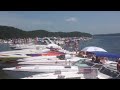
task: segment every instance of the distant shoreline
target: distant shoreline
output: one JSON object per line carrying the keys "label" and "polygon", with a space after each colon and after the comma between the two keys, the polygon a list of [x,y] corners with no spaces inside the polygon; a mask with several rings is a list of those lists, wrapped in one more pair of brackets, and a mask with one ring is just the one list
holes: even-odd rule
{"label": "distant shoreline", "polygon": [[40,30],[26,31],[13,27],[7,26],[1,26],[0,24],[0,39],[11,39],[16,38],[14,39],[19,38],[32,38],[41,37],[39,38],[48,37],[91,37],[93,36],[89,33],[75,31],[71,32],[61,32],[63,31],[59,32],[51,32],[44,30]]}
{"label": "distant shoreline", "polygon": [[120,33],[115,33],[111,34],[98,34],[92,36],[120,36]]}

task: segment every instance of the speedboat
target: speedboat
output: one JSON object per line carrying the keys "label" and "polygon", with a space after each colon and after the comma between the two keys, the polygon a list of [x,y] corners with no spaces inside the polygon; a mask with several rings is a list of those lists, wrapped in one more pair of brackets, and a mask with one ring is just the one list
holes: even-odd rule
{"label": "speedboat", "polygon": [[[16,60],[20,62],[18,64],[32,65],[36,65],[34,64],[39,65],[64,65],[64,64],[69,62],[73,63],[81,59],[85,59],[84,58],[76,57],[72,57],[71,55],[67,54],[65,55],[63,56],[65,57],[61,56],[45,56],[33,57],[22,59]],[[64,58],[59,58],[62,57]]]}
{"label": "speedboat", "polygon": [[38,54],[42,55],[39,53],[44,52],[47,50],[47,51],[50,50],[46,47],[51,43],[53,43],[49,38],[45,38],[44,42],[45,40],[45,42],[48,41],[50,41],[46,44],[42,44],[42,45],[30,43],[28,44],[17,44],[13,45],[15,44],[10,44],[10,47],[17,50],[12,51],[4,51],[0,52],[0,61],[4,62],[4,61],[8,60],[6,61],[12,60],[16,60],[22,58],[33,57],[31,56],[40,55]]}
{"label": "speedboat", "polygon": [[0,52],[0,61],[5,62],[7,59],[7,61],[11,60],[15,60],[19,59],[23,58],[21,59],[29,57],[43,56],[56,56],[64,54],[64,52],[59,52],[61,51],[57,52],[59,51],[50,51],[50,49],[46,48],[48,46],[41,48],[37,49],[39,48],[33,49],[32,48],[30,49],[16,50],[12,51],[8,51]]}
{"label": "speedboat", "polygon": [[[80,64],[84,59],[85,58],[77,60],[73,63],[71,62],[67,62],[67,64],[64,60],[64,65],[58,65],[60,66],[56,65],[52,66],[54,65],[50,65],[49,61],[48,64],[48,65],[20,65],[15,67],[7,68],[3,68],[3,70],[7,70],[20,71],[24,71],[37,72],[51,72],[58,69],[58,70],[61,69],[59,70],[63,69],[63,72],[65,70],[66,71],[72,68],[73,68],[73,69],[77,67],[75,66],[81,66],[79,65],[84,66],[89,66],[86,64]],[[70,66],[70,68],[66,68],[66,66]],[[44,60],[40,60],[43,61],[44,63]],[[76,67],[71,67],[74,66]],[[47,64],[47,62],[45,63]]]}
{"label": "speedboat", "polygon": [[[20,75],[22,76],[18,78],[25,79],[59,79],[59,76],[55,75],[54,72],[58,71],[62,72],[62,76],[63,74],[66,79],[69,78],[74,79],[72,78],[77,78],[81,79],[79,78],[87,79],[85,78],[90,79],[107,79],[112,78],[112,77],[108,75],[101,72],[101,70],[92,66],[90,66],[86,64],[85,65],[85,61],[84,63],[85,59],[81,60],[79,60],[72,64],[73,65],[57,66],[53,66],[49,65],[45,66],[41,65],[22,66],[22,65],[20,66],[8,68],[3,68],[3,69],[7,74],[8,72],[10,76],[10,73],[13,77],[15,75],[16,78],[17,74],[20,74],[17,76],[21,76]],[[23,76],[21,75],[29,72],[30,73],[37,73],[33,75]],[[96,77],[93,76],[96,75]],[[68,74],[71,73],[70,75]],[[60,73],[59,75],[61,75]],[[86,72],[88,73],[85,73]]]}
{"label": "speedboat", "polygon": [[[96,71],[98,69],[93,68],[93,70],[91,67],[90,72],[86,73],[79,73],[79,71],[74,71],[66,72],[56,71],[53,73],[44,73],[40,74],[42,73],[33,75],[26,77],[20,79],[107,79],[112,78],[110,76],[103,74],[98,71]],[[96,72],[91,71],[94,70],[96,70],[94,71]],[[58,72],[57,74],[55,73]]]}
{"label": "speedboat", "polygon": [[23,54],[0,54],[0,62],[4,62],[14,60],[25,58],[31,57]]}
{"label": "speedboat", "polygon": [[[53,72],[57,70],[60,70],[65,72],[74,71],[78,70],[78,66],[85,67],[89,65],[83,64],[76,64],[82,62],[82,60],[78,61],[75,61],[77,62],[72,64],[68,63],[64,65],[21,65],[14,67],[7,68],[3,68],[4,72],[9,74],[10,76],[17,77],[17,73],[19,77],[21,77],[19,76],[24,77],[25,73],[29,73],[27,72],[32,73],[49,73]],[[23,76],[22,75],[23,73]]]}

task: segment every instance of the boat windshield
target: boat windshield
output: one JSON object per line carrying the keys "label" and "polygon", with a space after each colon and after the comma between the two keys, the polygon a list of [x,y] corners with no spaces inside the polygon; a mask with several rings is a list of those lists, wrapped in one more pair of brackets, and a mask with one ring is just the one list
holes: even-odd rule
{"label": "boat windshield", "polygon": [[81,59],[83,60],[75,61],[77,62],[73,63],[73,66],[76,66],[85,67],[89,65],[85,64],[84,60],[86,59]]}
{"label": "boat windshield", "polygon": [[89,79],[97,79],[98,73],[98,69],[96,68],[94,68],[84,63],[86,62],[84,62],[85,60],[86,59],[82,60],[80,60],[74,63],[75,66],[78,66],[78,74],[83,74],[84,78]]}

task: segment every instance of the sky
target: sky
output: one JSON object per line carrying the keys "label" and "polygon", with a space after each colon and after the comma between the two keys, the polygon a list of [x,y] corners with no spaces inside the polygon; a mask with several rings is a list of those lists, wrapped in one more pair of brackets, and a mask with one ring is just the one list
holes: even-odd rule
{"label": "sky", "polygon": [[57,31],[68,32],[75,31],[84,32],[92,34],[103,34],[116,33],[120,33],[120,11],[0,11],[0,25],[8,26],[12,26],[26,31],[37,30],[45,30],[53,32],[59,32]]}

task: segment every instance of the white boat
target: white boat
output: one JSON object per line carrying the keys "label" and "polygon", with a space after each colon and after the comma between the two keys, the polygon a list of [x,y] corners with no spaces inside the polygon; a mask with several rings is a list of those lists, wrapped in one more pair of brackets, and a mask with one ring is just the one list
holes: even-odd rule
{"label": "white boat", "polygon": [[[93,77],[88,77],[86,78],[84,74],[82,73],[79,74],[77,71],[72,71],[68,72],[62,72],[59,74],[51,73],[39,74],[33,75],[26,77],[20,79],[106,79],[112,78],[110,76],[103,74],[98,71],[98,75],[97,73],[96,78],[95,76]],[[89,73],[89,75],[90,75],[90,74]]]}
{"label": "white boat", "polygon": [[65,66],[43,66],[33,65],[35,66],[31,65],[33,66],[27,66],[15,67],[7,68],[3,68],[4,72],[8,74],[9,76],[15,78],[13,77],[18,78],[22,78],[30,76],[33,74],[35,75],[35,74],[39,73],[43,74],[41,73],[51,73],[57,70],[60,70],[66,72],[79,70],[78,69],[77,67],[65,68]]}
{"label": "white boat", "polygon": [[29,44],[17,44],[15,45],[11,45],[10,48],[14,50],[18,50],[29,49],[33,49],[46,47],[46,45],[41,45]]}
{"label": "white boat", "polygon": [[[3,68],[3,70],[7,70],[20,71],[24,71],[37,72],[50,72],[56,70],[60,70],[58,69],[62,70],[60,69],[65,69],[65,71],[73,68],[73,69],[78,67],[76,66],[89,66],[86,64],[81,64],[81,61],[82,63],[85,59],[84,58],[77,60],[74,61],[74,63],[70,62],[69,63],[69,59],[67,64],[65,60],[64,61],[65,64],[60,66],[54,65],[55,66],[49,65],[45,66],[47,65],[20,65],[16,67],[7,68]],[[70,66],[70,68],[66,68],[66,66]],[[41,63],[43,61],[44,63],[44,60],[41,60]],[[47,62],[45,62],[49,64],[51,63]],[[50,61],[52,61],[51,59]]]}
{"label": "white boat", "polygon": [[67,71],[71,71],[69,70],[73,71],[79,68],[77,67],[66,68],[65,66],[53,66],[50,65],[48,66],[49,65],[45,66],[41,65],[43,66],[39,65],[35,65],[29,66],[31,65],[27,66],[21,66],[17,67],[19,66],[15,67],[7,68],[3,68],[3,70],[7,70],[10,71],[8,70],[17,71],[21,71],[34,72],[38,72],[43,73],[41,72],[47,73],[54,72],[56,70]]}
{"label": "white boat", "polygon": [[55,56],[44,57],[40,56],[42,57],[38,56],[40,57],[34,57],[22,59],[18,60],[19,61],[23,61],[18,63],[18,64],[22,64],[29,65],[29,64],[34,65],[34,64],[39,65],[65,65],[67,63],[73,63],[81,59],[85,59],[86,58],[74,57],[67,57],[67,55],[64,57],[66,58],[61,60]]}
{"label": "white boat", "polygon": [[30,49],[24,50],[26,49],[22,50],[10,51],[8,51],[0,52],[0,61],[4,61],[15,60],[23,58],[32,57],[27,55],[26,54],[30,53],[28,54],[33,53],[40,53],[40,51],[35,49]]}
{"label": "white boat", "polygon": [[[44,47],[49,44],[53,43],[53,41],[48,38],[43,38],[42,40],[46,43],[44,44],[36,44],[32,42],[32,41],[28,43],[14,44],[10,43],[12,44],[9,44],[9,47],[14,50],[18,50],[29,49],[33,49],[37,48]],[[39,40],[39,42],[40,42],[40,41]],[[20,42],[19,41],[19,43],[20,43]]]}
{"label": "white boat", "polygon": [[81,67],[89,66],[85,64],[80,64],[80,65],[76,63],[80,63],[83,61],[81,60],[79,61],[78,61],[71,66],[70,65],[69,63],[65,65],[53,65],[55,66],[49,65],[23,65],[15,67],[5,68],[3,68],[4,72],[5,72],[14,77],[16,77],[16,74],[19,74],[19,76],[24,77],[21,75],[29,72],[34,73],[48,73],[53,72],[57,70],[60,70],[66,72],[72,71],[76,71],[77,70],[78,72],[78,66],[83,66]]}
{"label": "white boat", "polygon": [[[0,61],[3,60],[1,61],[6,61],[7,60],[8,61],[14,59],[12,58],[17,59],[23,58],[32,57],[36,55],[37,56],[39,56],[39,53],[41,55],[43,53],[50,51],[50,49],[47,49],[47,45],[45,46],[39,46],[41,45],[38,46],[36,46],[40,48],[35,48],[31,49],[33,48],[29,49],[18,50],[10,51],[6,51],[0,52]],[[64,51],[64,49],[61,49],[61,51]],[[69,52],[69,51],[68,50],[68,52]],[[67,53],[67,52],[66,51],[66,53]]]}
{"label": "white boat", "polygon": [[54,43],[53,41],[48,38],[44,38],[45,41],[47,42],[48,41],[47,45],[41,45],[27,44],[21,44],[15,45],[18,47],[22,49],[22,50],[7,51],[1,52],[0,55],[0,61],[4,61],[3,62],[7,60],[7,61],[12,60],[14,60],[24,58],[36,56],[39,56],[40,53],[40,56],[42,52],[43,53],[49,51],[51,46],[54,48],[58,48],[59,52],[61,52],[74,55],[76,53],[74,52],[70,52],[61,48],[61,47],[55,44]]}
{"label": "white boat", "polygon": [[48,73],[46,74],[40,74],[32,75],[27,77],[21,78],[19,79],[84,79],[84,78],[83,74],[78,74],[77,71],[72,71],[70,72],[61,72],[61,74]]}
{"label": "white boat", "polygon": [[[19,75],[18,74],[19,78],[25,79],[29,78],[27,79],[57,79],[58,77],[53,74],[55,71],[61,71],[63,73],[64,71],[65,75],[65,78],[75,78],[79,76],[79,78],[81,78],[79,73],[78,75],[77,72],[79,71],[81,70],[78,70],[82,68],[87,68],[85,67],[92,69],[90,68],[94,68],[95,67],[91,67],[85,64],[84,65],[84,60],[80,60],[78,61],[72,65],[70,66],[71,65],[61,66],[53,66],[49,65],[45,66],[41,65],[33,65],[29,66],[31,65],[25,66],[14,67],[8,68],[3,68],[3,69],[7,74],[8,72],[10,76],[10,73],[13,77],[15,74],[15,78],[16,77],[18,73]],[[97,79],[107,79],[112,78],[111,76],[104,73],[100,71],[100,72],[98,71]],[[26,74],[24,73],[34,73],[34,75],[30,74],[32,75],[29,74],[25,77]],[[72,75],[74,76],[72,76],[66,75],[70,73],[70,72],[74,74]],[[93,76],[86,75],[85,77],[89,78]],[[72,72],[76,72],[77,73],[74,73]],[[20,76],[21,74],[21,78]],[[25,75],[22,75],[23,74]],[[37,75],[39,76],[36,76]]]}

